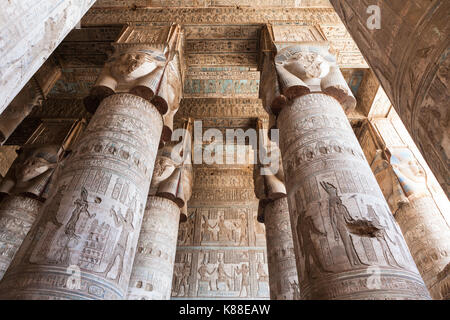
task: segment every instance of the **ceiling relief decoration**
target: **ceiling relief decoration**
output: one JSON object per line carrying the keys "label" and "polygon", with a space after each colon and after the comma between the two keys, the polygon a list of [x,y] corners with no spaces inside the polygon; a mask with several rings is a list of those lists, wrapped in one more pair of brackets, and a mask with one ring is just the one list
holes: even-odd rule
{"label": "ceiling relief decoration", "polygon": [[295,7],[299,8],[304,7],[332,7],[328,0],[97,0],[97,1],[93,8],[116,7],[144,8],[173,7],[183,7],[196,8],[236,6],[243,7]]}

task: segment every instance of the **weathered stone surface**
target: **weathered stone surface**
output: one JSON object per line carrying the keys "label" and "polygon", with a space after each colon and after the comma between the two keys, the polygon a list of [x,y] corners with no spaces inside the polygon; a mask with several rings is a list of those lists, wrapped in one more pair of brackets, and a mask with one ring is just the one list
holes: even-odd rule
{"label": "weathered stone surface", "polygon": [[131,276],[127,299],[132,300],[165,300],[170,299],[171,291],[179,222],[180,218],[180,208],[171,200],[156,196],[149,196],[146,204],[139,241],[137,246],[136,255]]}
{"label": "weathered stone surface", "polygon": [[[139,97],[128,94],[116,94],[104,99],[62,171],[55,193],[47,202],[38,221],[31,230],[0,285],[0,297],[19,299],[119,299],[125,297],[138,238],[162,127],[162,120],[156,108],[149,102]],[[47,281],[56,277],[59,281]]]}
{"label": "weathered stone surface", "polygon": [[[300,283],[300,292],[303,299],[428,299],[428,292],[414,264],[400,230],[388,207],[341,107],[337,100],[321,93],[313,93],[294,99],[292,104],[283,108],[278,119],[280,130],[281,149],[286,173],[286,187],[288,191],[291,220],[297,245],[295,246]],[[305,126],[313,118],[315,123],[314,127]]]}
{"label": "weathered stone surface", "polygon": [[264,225],[257,222],[257,201],[253,189],[253,169],[247,166],[234,167],[225,165],[217,165],[211,166],[199,165],[194,167],[194,175],[193,194],[188,207],[188,221],[180,225],[172,288],[172,299],[194,299],[198,298],[219,299],[227,298],[240,299],[269,299],[269,284],[265,240]]}
{"label": "weathered stone surface", "polygon": [[446,284],[448,280],[448,265],[450,261],[450,230],[448,222],[449,203],[444,193],[440,190],[445,201],[439,201],[441,197],[435,187],[441,189],[438,183],[433,181],[431,173],[424,160],[416,158],[417,148],[413,145],[408,146],[408,133],[401,129],[402,125],[393,119],[385,118],[379,118],[370,120],[374,125],[367,123],[359,138],[364,151],[384,195],[402,231],[412,256],[433,299],[443,299],[448,294]]}
{"label": "weathered stone surface", "polygon": [[300,299],[299,284],[292,234],[287,197],[282,198],[268,202],[264,207],[264,214],[263,221],[265,225],[269,273],[270,293],[271,300],[295,300]]}
{"label": "weathered stone surface", "polygon": [[78,22],[95,1],[91,0],[60,2],[56,4],[50,0],[43,0],[37,1],[16,1],[4,6],[0,18],[1,23],[0,27],[2,42],[0,50],[1,59],[0,64],[0,113],[4,110],[23,87],[68,33]]}
{"label": "weathered stone surface", "polygon": [[380,29],[370,30],[367,25],[370,16],[367,12],[367,3],[360,1],[356,4],[352,1],[330,0],[334,7],[372,68],[403,122],[427,161],[428,164],[445,191],[450,197],[450,144],[449,140],[450,130],[448,122],[449,80],[448,72],[450,60],[448,52],[450,43],[448,36],[450,29],[448,21],[448,13],[450,9],[450,2],[443,0],[424,2],[420,0],[408,1],[379,1],[381,25]]}
{"label": "weathered stone surface", "polygon": [[21,196],[7,196],[0,204],[0,277],[0,281],[3,277],[4,273],[5,273],[28,232],[33,224],[42,205],[41,201],[27,197]]}

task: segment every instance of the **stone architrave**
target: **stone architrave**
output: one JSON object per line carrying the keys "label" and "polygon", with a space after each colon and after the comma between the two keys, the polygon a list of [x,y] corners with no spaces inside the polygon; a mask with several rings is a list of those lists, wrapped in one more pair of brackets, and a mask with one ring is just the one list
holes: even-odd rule
{"label": "stone architrave", "polygon": [[450,196],[450,145],[449,110],[448,106],[449,96],[448,72],[450,61],[449,49],[450,45],[448,15],[450,8],[450,1],[440,0],[426,2],[419,0],[393,2],[386,0],[377,1],[371,7],[365,1],[331,0],[330,1],[377,77],[390,100],[437,179],[448,196]]}
{"label": "stone architrave", "polygon": [[[122,299],[126,295],[141,224],[162,128],[162,118],[155,106],[143,98],[127,93],[118,93],[103,99],[99,107],[66,163],[61,173],[54,195],[48,199],[37,222],[30,231],[0,285],[0,297],[12,299]],[[57,281],[47,281],[51,278]]]}
{"label": "stone architrave", "polygon": [[73,28],[77,25],[82,17],[95,1],[91,0],[73,1],[63,1],[56,3],[52,0],[35,0],[33,1],[11,1],[3,7],[0,16],[0,38],[5,39],[0,51],[1,60],[0,65],[0,114],[8,106],[13,99],[47,59],[53,51]]}
{"label": "stone architrave", "polygon": [[187,217],[179,209],[185,208],[192,192],[192,170],[189,156],[184,162],[182,157],[174,160],[172,151],[179,152],[185,149],[174,150],[174,145],[167,145],[158,151],[154,174],[144,216],[135,259],[133,266],[127,300],[166,300],[170,299],[171,294],[179,225],[180,221],[186,221]]}
{"label": "stone architrave", "polygon": [[[342,76],[333,56],[329,54],[327,43],[304,43],[289,46],[279,51],[274,58],[274,66],[279,79],[279,91],[287,103],[276,106],[277,119],[280,132],[280,147],[285,173],[289,207],[295,245],[301,299],[430,299],[429,294],[409,252],[402,234],[392,215],[344,112],[353,109],[356,102]],[[270,101],[266,100],[266,107],[271,108]],[[266,84],[263,88],[267,90],[272,89]]]}

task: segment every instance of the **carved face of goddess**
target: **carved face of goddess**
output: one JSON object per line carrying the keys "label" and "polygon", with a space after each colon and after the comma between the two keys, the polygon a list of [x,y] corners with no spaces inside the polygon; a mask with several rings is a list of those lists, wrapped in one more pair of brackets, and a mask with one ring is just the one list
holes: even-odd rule
{"label": "carved face of goddess", "polygon": [[407,150],[403,150],[399,151],[393,151],[392,153],[391,162],[392,166],[400,181],[407,195],[414,193],[426,188],[426,173],[422,167],[415,158],[411,151]]}
{"label": "carved face of goddess", "polygon": [[320,55],[316,53],[306,52],[298,52],[291,56],[285,61],[278,63],[284,65],[285,69],[294,75],[304,80],[315,78],[319,79],[325,77],[329,73],[330,69],[330,64]]}
{"label": "carved face of goddess", "polygon": [[[38,151],[28,156],[25,161],[21,162],[17,165],[15,169],[15,173],[17,180],[25,182],[33,179],[53,168],[56,166],[56,154],[51,154],[43,152]],[[50,162],[47,159],[55,160]]]}
{"label": "carved face of goddess", "polygon": [[116,76],[126,81],[132,81],[151,73],[152,71],[156,69],[157,65],[156,61],[146,54],[141,52],[137,52],[135,53],[125,53],[120,56],[112,65],[111,72]]}

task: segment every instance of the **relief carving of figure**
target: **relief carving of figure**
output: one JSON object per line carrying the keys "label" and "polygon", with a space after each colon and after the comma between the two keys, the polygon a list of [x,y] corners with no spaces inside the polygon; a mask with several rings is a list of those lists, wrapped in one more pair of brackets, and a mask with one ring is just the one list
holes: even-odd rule
{"label": "relief carving of figure", "polygon": [[342,202],[341,198],[337,193],[337,188],[330,183],[326,182],[321,182],[320,184],[325,191],[327,192],[328,196],[328,210],[334,235],[334,239],[337,241],[341,240],[344,246],[347,257],[351,265],[359,265],[363,264],[357,253],[352,241],[348,227],[348,225],[355,221],[348,211],[346,206]]}
{"label": "relief carving of figure", "polygon": [[393,148],[390,150],[392,154],[390,161],[393,168],[407,197],[413,196],[416,197],[424,196],[429,194],[427,187],[427,178],[426,173],[422,166],[419,163],[414,155],[409,149],[403,148]]}
{"label": "relief carving of figure", "polygon": [[[338,66],[335,58],[330,53],[327,45],[320,43],[313,44],[298,44],[286,47],[280,50],[275,57],[275,66],[282,95],[290,99],[296,98],[314,91],[321,91],[336,98],[342,105],[346,111],[353,110],[356,106],[356,100],[353,95]],[[280,93],[272,95],[273,102],[269,104],[276,115],[279,111],[283,107],[277,104],[277,99],[280,100]]]}
{"label": "relief carving of figure", "polygon": [[40,198],[46,198],[48,194],[47,188],[51,179],[53,173],[58,164],[60,146],[54,145],[49,146],[33,147],[22,147],[18,157],[4,179],[0,184],[0,192],[11,194],[25,194]]}
{"label": "relief carving of figure", "polygon": [[117,213],[113,206],[110,211],[111,216],[114,218],[115,225],[117,228],[122,227],[119,238],[114,248],[113,254],[110,257],[108,265],[103,273],[103,274],[107,275],[111,270],[114,265],[117,258],[119,259],[119,268],[117,272],[116,281],[119,282],[121,277],[125,262],[124,258],[126,251],[129,239],[134,230],[133,219],[133,212],[132,208],[128,207],[125,218],[120,214],[120,207]]}
{"label": "relief carving of figure", "polygon": [[222,282],[226,284],[227,290],[231,289],[230,280],[231,279],[233,278],[229,275],[228,274],[225,269],[225,265],[223,261],[223,256],[219,256],[218,260],[218,264],[216,269],[214,270],[216,271],[218,276],[217,275],[216,284],[216,288],[219,288],[219,282]]}
{"label": "relief carving of figure", "polygon": [[181,288],[183,288],[183,296],[188,296],[189,282],[191,271],[191,266],[189,261],[186,261],[183,266],[181,273],[180,281],[178,287],[178,296],[182,295],[181,294]]}
{"label": "relief carving of figure", "polygon": [[239,296],[240,298],[242,295],[243,290],[245,287],[246,292],[246,296],[244,297],[248,297],[249,295],[250,279],[249,272],[249,268],[247,264],[244,264],[240,267],[242,268],[237,267],[235,268],[235,272],[238,274],[242,274],[241,282],[241,286]]}
{"label": "relief carving of figure", "polygon": [[68,237],[77,239],[80,237],[76,233],[76,225],[82,213],[86,213],[89,218],[94,218],[96,214],[94,213],[92,214],[88,211],[89,203],[87,199],[88,194],[87,190],[83,187],[81,191],[81,195],[80,198],[76,199],[74,203],[75,208],[72,212],[71,216],[65,227],[64,232]]}
{"label": "relief carving of figure", "polygon": [[198,270],[199,276],[200,274],[200,279],[198,280],[202,281],[207,282],[209,287],[209,290],[212,290],[211,275],[215,274],[214,273],[214,270],[210,271],[209,272],[208,267],[205,261],[203,261],[202,264]]}
{"label": "relief carving of figure", "polygon": [[218,233],[218,240],[224,238],[232,242],[233,238],[232,230],[226,225],[224,216],[222,213],[219,217],[219,221],[211,228],[214,229],[215,229],[217,226],[219,230]]}
{"label": "relief carving of figure", "polygon": [[368,216],[375,228],[377,229],[374,234],[380,245],[382,249],[383,255],[386,261],[386,263],[393,267],[401,268],[401,267],[395,258],[393,254],[387,241],[389,240],[395,246],[395,241],[391,239],[387,230],[388,228],[387,226],[383,226],[380,221],[373,207],[369,205],[367,207],[368,212]]}
{"label": "relief carving of figure", "polygon": [[305,260],[305,275],[310,278],[314,277],[312,273],[311,263],[313,262],[318,269],[321,273],[328,273],[333,272],[326,269],[323,265],[319,255],[312,234],[315,234],[321,236],[326,236],[326,234],[317,228],[311,216],[309,216],[307,210],[303,210],[298,216],[296,228],[298,240],[301,248],[302,248],[301,252]]}

